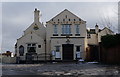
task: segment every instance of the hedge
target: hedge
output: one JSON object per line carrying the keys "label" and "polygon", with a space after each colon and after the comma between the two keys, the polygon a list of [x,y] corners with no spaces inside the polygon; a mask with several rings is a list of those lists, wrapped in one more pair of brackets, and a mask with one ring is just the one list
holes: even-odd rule
{"label": "hedge", "polygon": [[115,46],[120,45],[120,34],[115,34],[117,35],[108,35],[102,36],[101,41],[102,46],[105,48],[110,48]]}

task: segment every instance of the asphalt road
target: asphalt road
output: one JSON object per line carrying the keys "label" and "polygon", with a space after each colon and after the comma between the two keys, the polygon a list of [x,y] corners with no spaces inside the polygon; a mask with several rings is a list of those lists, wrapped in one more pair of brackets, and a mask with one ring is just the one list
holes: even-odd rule
{"label": "asphalt road", "polygon": [[62,75],[67,76],[79,76],[90,75],[88,76],[93,75],[115,75],[119,76],[120,74],[120,66],[114,65],[108,65],[92,63],[77,63],[79,64],[73,63],[50,63],[46,64],[6,64],[2,65],[2,74],[5,75],[42,75],[49,76],[47,75],[54,76],[64,76]]}

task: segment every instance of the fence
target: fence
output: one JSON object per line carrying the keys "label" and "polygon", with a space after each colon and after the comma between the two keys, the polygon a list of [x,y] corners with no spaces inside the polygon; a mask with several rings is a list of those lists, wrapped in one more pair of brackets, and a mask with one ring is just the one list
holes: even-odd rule
{"label": "fence", "polygon": [[37,62],[47,61],[51,61],[52,59],[52,58],[51,54],[50,54],[40,53],[42,54],[31,55],[27,55],[18,57],[17,59],[17,63],[37,63],[35,62],[39,63]]}
{"label": "fence", "polygon": [[120,45],[115,46],[110,48],[105,48],[100,45],[100,61],[104,63],[115,64],[120,64]]}

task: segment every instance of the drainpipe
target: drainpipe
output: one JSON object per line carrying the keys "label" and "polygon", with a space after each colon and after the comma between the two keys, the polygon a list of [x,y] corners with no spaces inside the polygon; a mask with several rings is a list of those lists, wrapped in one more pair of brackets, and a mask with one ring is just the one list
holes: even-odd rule
{"label": "drainpipe", "polygon": [[46,40],[44,40],[45,44],[45,62],[46,60]]}

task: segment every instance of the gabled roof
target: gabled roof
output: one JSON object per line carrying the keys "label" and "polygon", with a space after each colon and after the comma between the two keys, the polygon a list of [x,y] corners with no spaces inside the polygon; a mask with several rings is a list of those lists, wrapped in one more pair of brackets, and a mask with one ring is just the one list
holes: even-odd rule
{"label": "gabled roof", "polygon": [[104,27],[101,31],[105,30],[106,29],[107,29],[112,32],[114,33],[112,30],[106,27]]}
{"label": "gabled roof", "polygon": [[[88,32],[86,33],[91,34],[96,34],[95,31],[95,29],[91,29],[86,31]],[[104,29],[99,29],[99,33],[100,32],[104,30],[107,29],[112,32],[114,33],[112,30],[106,27],[102,28]]]}
{"label": "gabled roof", "polygon": [[48,21],[48,22],[55,18],[64,12],[67,11],[71,14],[78,18],[79,19],[81,19],[81,21],[85,21],[83,20],[79,17],[68,10],[66,9],[64,10],[51,19]]}

